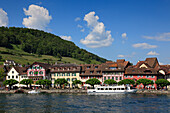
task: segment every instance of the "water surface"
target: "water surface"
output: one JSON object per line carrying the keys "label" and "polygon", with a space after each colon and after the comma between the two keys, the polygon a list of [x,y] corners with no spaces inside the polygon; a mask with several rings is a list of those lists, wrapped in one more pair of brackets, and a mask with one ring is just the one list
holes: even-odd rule
{"label": "water surface", "polygon": [[154,113],[170,113],[170,95],[159,95],[151,94],[147,95],[143,94],[126,94],[104,95],[100,95],[72,94],[0,94],[0,113],[6,112],[17,113],[33,113],[48,112],[46,113],[55,112],[65,112],[69,113],[82,112],[82,113],[87,112],[102,112],[102,113],[106,112],[123,113],[127,112],[132,113],[137,113],[135,112],[143,113],[141,112],[149,113],[153,112]]}

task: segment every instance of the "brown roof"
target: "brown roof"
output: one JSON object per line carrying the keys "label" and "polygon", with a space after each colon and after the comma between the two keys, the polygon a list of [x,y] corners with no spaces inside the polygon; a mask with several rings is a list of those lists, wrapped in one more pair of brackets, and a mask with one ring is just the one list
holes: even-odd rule
{"label": "brown roof", "polygon": [[[146,60],[144,61],[138,61],[138,63],[136,65],[128,67],[129,68],[126,68],[125,74],[158,74],[158,69],[160,68],[157,58],[146,58]],[[143,63],[144,64],[148,67],[146,68],[142,68],[144,67],[140,68],[140,67]]]}
{"label": "brown roof", "polygon": [[160,70],[164,70],[166,74],[170,74],[170,65],[160,65],[159,71]]}
{"label": "brown roof", "polygon": [[55,65],[51,67],[50,68],[50,72],[80,72],[80,66],[75,64],[59,64]]}
{"label": "brown roof", "polygon": [[28,67],[28,68],[35,64],[37,64],[41,66],[47,70],[48,69],[53,66],[51,65],[46,63],[34,62],[33,64]]}
{"label": "brown roof", "polygon": [[100,64],[81,64],[80,67],[81,70],[79,71],[81,71],[80,76],[86,76],[88,75],[93,76],[97,76],[95,75],[99,76],[102,76],[102,72],[101,68],[102,70],[102,65]]}
{"label": "brown roof", "polygon": [[14,67],[14,68],[20,75],[27,74],[27,68],[25,67]]}

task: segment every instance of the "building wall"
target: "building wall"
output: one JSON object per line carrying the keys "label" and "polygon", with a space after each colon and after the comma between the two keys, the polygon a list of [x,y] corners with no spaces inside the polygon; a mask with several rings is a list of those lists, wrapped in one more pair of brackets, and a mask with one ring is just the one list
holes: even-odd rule
{"label": "building wall", "polygon": [[[126,75],[125,74],[124,79],[131,79],[135,80],[135,82],[140,79],[148,79],[153,81],[155,83],[153,84],[154,88],[158,89],[157,88],[157,84],[156,86],[155,82],[157,80],[157,76],[155,75]],[[139,86],[138,84],[136,88],[141,89],[143,89],[143,85],[141,83]],[[153,85],[148,85],[151,86]]]}
{"label": "building wall", "polygon": [[70,72],[65,73],[67,72],[60,73],[62,72],[56,72],[58,73],[53,73],[51,74],[52,82],[52,87],[54,87],[54,84],[55,80],[59,79],[60,77],[60,79],[63,78],[67,80],[70,85],[70,88],[72,88],[72,84],[74,80],[80,80],[79,73],[77,72],[74,73]]}
{"label": "building wall", "polygon": [[105,80],[112,79],[116,81],[117,82],[118,82],[124,79],[124,73],[122,72],[116,72],[112,73],[104,73],[103,76],[103,82],[102,80],[103,84]]}
{"label": "building wall", "polygon": [[[18,81],[19,82],[23,80],[24,79],[28,79],[27,75],[26,74],[24,75],[19,75],[19,73],[15,70],[16,69],[12,67],[10,71],[7,73],[6,80],[8,80],[13,79]],[[14,86],[21,87],[21,86],[25,86],[25,85],[18,83],[19,84],[15,84]]]}
{"label": "building wall", "polygon": [[85,84],[85,82],[89,79],[94,78],[98,79],[101,83],[102,85],[102,81],[103,77],[101,76],[93,75],[95,76],[91,75],[86,75],[88,76],[81,76],[80,79],[83,83],[83,86],[91,86],[89,84]]}
{"label": "building wall", "polygon": [[46,74],[46,72],[45,68],[44,68],[37,64],[33,64],[35,65],[31,65],[33,66],[31,67],[27,70],[27,76],[28,76],[30,80],[31,78],[34,82],[34,83],[39,80],[42,79],[51,79],[48,77],[50,76]]}

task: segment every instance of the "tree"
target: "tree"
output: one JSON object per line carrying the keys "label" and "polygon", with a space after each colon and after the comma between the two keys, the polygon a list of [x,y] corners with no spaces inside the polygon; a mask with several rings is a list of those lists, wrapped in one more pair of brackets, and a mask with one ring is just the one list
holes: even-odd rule
{"label": "tree", "polygon": [[122,85],[125,84],[123,85],[129,84],[130,86],[130,84],[134,85],[135,83],[135,81],[131,79],[125,79],[120,81],[119,80],[118,85]]}
{"label": "tree", "polygon": [[33,84],[33,80],[31,79],[22,79],[24,80],[20,81],[20,85],[21,84],[27,85],[27,89],[29,84],[31,88],[31,84]]}
{"label": "tree", "polygon": [[40,85],[40,86],[43,85],[43,89],[45,84],[44,80],[38,80],[38,82],[37,80],[35,84]]}
{"label": "tree", "polygon": [[52,82],[50,80],[44,79],[46,80],[43,80],[46,86],[48,86],[48,89],[50,85],[51,87]]}
{"label": "tree", "polygon": [[74,80],[73,83],[73,85],[81,84],[83,83],[79,80]]}
{"label": "tree", "polygon": [[20,82],[16,81],[18,80],[11,79],[10,80],[6,80],[2,83],[5,85],[9,85],[9,89],[11,89],[12,86]]}
{"label": "tree", "polygon": [[100,84],[100,81],[98,79],[95,78],[89,79],[84,83],[89,84],[94,88],[94,85],[99,84]]}
{"label": "tree", "polygon": [[140,79],[136,81],[136,85],[137,83],[138,85],[142,83],[144,85],[144,89],[146,85],[152,84],[153,86],[154,82],[152,80],[146,79]]}
{"label": "tree", "polygon": [[58,57],[60,62],[62,58],[62,57],[58,52],[57,55],[57,59]]}
{"label": "tree", "polygon": [[5,72],[3,68],[0,68],[0,79],[3,79],[5,76]]}
{"label": "tree", "polygon": [[68,83],[68,81],[63,78],[62,78],[55,80],[55,83],[53,84],[57,84],[60,85],[60,89],[62,85],[66,83]]}
{"label": "tree", "polygon": [[155,82],[159,87],[160,85],[163,90],[163,87],[169,85],[170,84],[168,80],[163,79],[159,79],[156,81]]}
{"label": "tree", "polygon": [[114,80],[110,79],[106,80],[105,79],[104,83],[110,85],[116,84],[118,83]]}

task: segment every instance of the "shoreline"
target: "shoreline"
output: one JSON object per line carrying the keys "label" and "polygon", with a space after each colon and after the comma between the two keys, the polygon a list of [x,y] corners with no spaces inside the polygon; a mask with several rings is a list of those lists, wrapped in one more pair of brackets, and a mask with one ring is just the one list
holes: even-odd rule
{"label": "shoreline", "polygon": [[[40,93],[46,93],[51,94],[52,93],[56,93],[60,94],[61,93],[70,94],[68,93],[73,94],[87,94],[87,90],[77,89],[54,89],[50,90],[42,89],[38,91],[42,92]],[[170,95],[170,90],[165,90],[167,91],[161,90],[139,90],[135,93],[138,94],[165,94]],[[15,92],[19,90],[9,90],[11,91],[4,90],[0,90],[0,94],[13,94],[15,93],[18,94]],[[28,94],[28,91],[32,91],[30,90],[21,90],[25,92],[24,93]]]}

